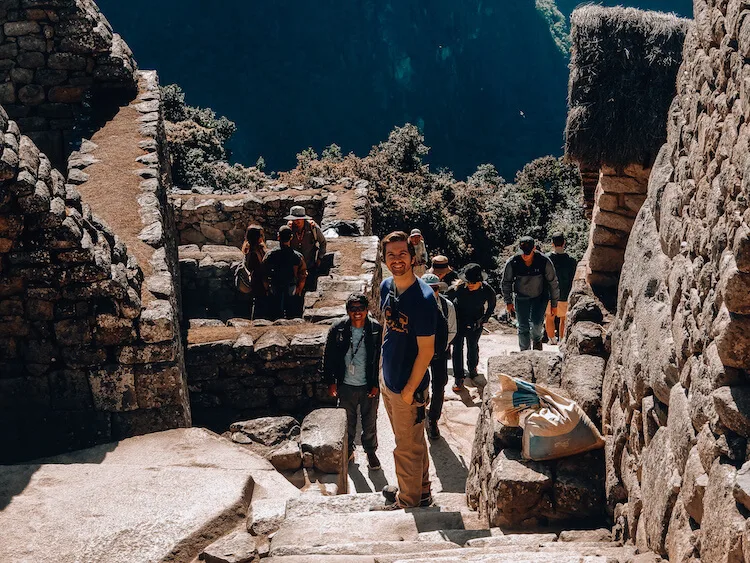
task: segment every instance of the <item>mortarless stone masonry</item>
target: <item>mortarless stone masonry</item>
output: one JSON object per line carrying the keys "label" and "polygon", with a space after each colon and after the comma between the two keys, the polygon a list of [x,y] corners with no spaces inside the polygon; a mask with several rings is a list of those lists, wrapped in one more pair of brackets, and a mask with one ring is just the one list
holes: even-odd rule
{"label": "mortarless stone masonry", "polygon": [[[603,384],[602,410],[606,449],[606,496],[618,536],[635,542],[640,549],[652,549],[674,561],[740,561],[750,553],[750,536],[747,531],[747,488],[742,476],[747,468],[750,350],[750,125],[750,12],[740,0],[695,1],[695,22],[686,38],[676,97],[669,112],[667,141],[652,167],[646,199],[634,222],[624,259],[617,300],[617,313],[609,328],[611,349]],[[579,309],[585,315],[584,298]]]}
{"label": "mortarless stone masonry", "polygon": [[4,0],[0,5],[0,21],[2,29],[0,36],[0,103],[19,126],[49,157],[55,167],[62,168],[72,145],[80,142],[80,129],[92,127],[86,121],[102,122],[119,103],[131,99],[136,86],[135,72],[136,64],[126,43],[113,30],[92,0]]}

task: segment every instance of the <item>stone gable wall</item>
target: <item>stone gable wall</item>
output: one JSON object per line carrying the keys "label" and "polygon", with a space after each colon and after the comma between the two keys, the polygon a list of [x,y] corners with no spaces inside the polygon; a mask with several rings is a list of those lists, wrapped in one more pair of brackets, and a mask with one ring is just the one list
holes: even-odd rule
{"label": "stone gable wall", "polygon": [[740,561],[750,556],[748,460],[750,427],[750,161],[750,13],[739,0],[695,1],[695,22],[685,42],[684,58],[668,120],[668,139],[652,168],[646,201],[635,220],[624,258],[616,314],[610,327],[611,351],[603,384],[603,427],[606,438],[606,495],[619,534],[674,561]]}
{"label": "stone gable wall", "polygon": [[56,167],[62,168],[72,145],[78,143],[89,126],[87,120],[100,121],[100,111],[110,109],[110,98],[119,96],[123,89],[127,95],[135,89],[135,62],[127,45],[113,30],[92,0],[4,0],[0,6],[0,100],[9,115],[51,160]]}
{"label": "stone gable wall", "polygon": [[80,194],[88,178],[86,168],[94,163],[95,145],[85,142],[82,151],[71,154],[69,172],[78,186],[66,181],[28,137],[21,135],[17,124],[0,111],[0,124],[5,132],[0,167],[0,390],[0,461],[27,459],[153,431],[191,424],[179,321],[179,275],[173,219],[165,198],[169,178],[155,75],[143,75],[143,90],[134,104],[142,109],[140,146],[146,153],[132,164],[133,172],[142,168],[142,193],[131,212],[139,210],[144,227],[140,238],[154,247],[148,278],[122,238],[94,213]]}

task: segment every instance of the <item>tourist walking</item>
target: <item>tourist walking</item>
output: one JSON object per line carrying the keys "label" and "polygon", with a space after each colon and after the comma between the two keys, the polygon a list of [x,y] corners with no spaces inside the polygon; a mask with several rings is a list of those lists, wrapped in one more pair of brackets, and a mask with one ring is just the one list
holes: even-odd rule
{"label": "tourist walking", "polygon": [[355,440],[359,408],[362,429],[361,440],[362,446],[367,456],[369,467],[374,470],[380,469],[380,462],[376,454],[377,446],[377,417],[379,384],[378,380],[381,352],[382,326],[368,315],[369,300],[363,293],[353,293],[346,300],[347,316],[341,318],[332,325],[328,332],[324,358],[324,377],[329,386],[329,395],[338,398],[338,407],[346,410],[349,460],[354,460]]}
{"label": "tourist walking", "polygon": [[448,368],[449,348],[457,333],[456,314],[453,303],[445,296],[439,293],[447,288],[447,284],[441,281],[437,275],[431,273],[427,273],[422,276],[422,281],[428,285],[433,291],[436,299],[438,312],[435,339],[435,351],[430,366],[432,396],[428,413],[427,436],[433,440],[438,439],[440,435],[438,425],[444,401],[445,387],[448,381]]}
{"label": "tourist walking", "polygon": [[479,361],[479,341],[482,334],[484,325],[493,314],[496,304],[496,296],[493,289],[486,282],[486,275],[479,264],[469,263],[460,274],[460,282],[451,293],[456,312],[457,322],[457,333],[453,346],[454,392],[459,392],[463,389],[465,376],[464,365],[464,342],[466,346],[467,352],[466,364],[469,379],[474,379],[478,376],[477,368]]}
{"label": "tourist walking", "polygon": [[308,216],[303,206],[291,206],[290,214],[285,217],[293,234],[291,248],[303,255],[308,273],[305,286],[305,291],[312,291],[316,289],[320,266],[327,249],[327,241],[321,229],[312,217]]}
{"label": "tourist walking", "polygon": [[263,262],[263,267],[266,278],[266,288],[269,294],[270,313],[269,318],[273,319],[282,318],[293,318],[302,316],[302,297],[307,273],[305,261],[301,254],[291,248],[292,230],[287,226],[282,226],[278,232],[278,240],[281,246],[267,254]]}
{"label": "tourist walking", "polygon": [[559,287],[555,268],[549,258],[536,251],[533,238],[529,236],[521,237],[519,244],[520,252],[509,259],[505,265],[502,284],[503,297],[509,314],[516,314],[518,325],[518,338],[521,351],[530,349],[541,350],[546,306],[549,299],[551,314],[556,316],[559,297]]}
{"label": "tourist walking", "polygon": [[414,247],[415,255],[415,259],[413,271],[416,277],[421,277],[426,271],[429,259],[424,239],[420,229],[414,228],[409,235],[409,243]]}
{"label": "tourist walking", "polygon": [[[565,332],[565,323],[568,307],[568,298],[571,291],[578,262],[566,252],[566,241],[563,233],[557,232],[552,235],[553,251],[546,255],[554,266],[559,285],[559,297],[556,314],[552,313],[551,303],[547,305],[545,317],[546,331],[550,344],[557,344],[563,340]],[[555,336],[555,319],[559,319],[558,337]]]}
{"label": "tourist walking", "polygon": [[263,318],[265,313],[266,297],[265,279],[262,264],[267,252],[264,230],[260,225],[252,224],[247,227],[244,241],[241,249],[244,255],[243,262],[238,266],[236,284],[243,293],[249,294],[251,302],[250,319]]}
{"label": "tourist walking", "polygon": [[405,232],[397,231],[386,236],[381,243],[381,250],[386,266],[393,275],[380,283],[381,312],[385,320],[382,350],[382,392],[384,404],[392,426],[395,438],[394,458],[398,487],[387,486],[382,490],[387,503],[377,509],[394,509],[429,505],[432,501],[429,476],[429,458],[424,429],[429,381],[428,367],[434,355],[437,314],[437,307],[433,290],[414,275],[415,252]]}
{"label": "tourist walking", "polygon": [[438,255],[433,257],[429,273],[432,273],[438,276],[441,281],[450,286],[459,281],[459,277],[458,274],[450,265],[448,257],[442,255]]}

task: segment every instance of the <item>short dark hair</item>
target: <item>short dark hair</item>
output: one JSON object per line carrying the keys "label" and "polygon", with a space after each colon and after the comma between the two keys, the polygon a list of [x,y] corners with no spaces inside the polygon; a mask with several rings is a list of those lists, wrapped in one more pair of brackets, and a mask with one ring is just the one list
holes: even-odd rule
{"label": "short dark hair", "polygon": [[278,233],[278,237],[280,242],[288,242],[292,240],[293,234],[292,230],[288,226],[284,225],[279,229]]}
{"label": "short dark hair", "polygon": [[555,246],[560,246],[564,244],[565,242],[565,238],[563,233],[559,232],[555,233],[554,233],[552,237],[552,241]]}
{"label": "short dark hair", "polygon": [[346,307],[347,311],[349,310],[351,305],[355,304],[359,304],[363,305],[366,310],[369,306],[369,300],[365,294],[361,293],[351,293],[346,300]]}
{"label": "short dark hair", "polygon": [[409,250],[410,256],[414,257],[416,255],[416,251],[412,244],[409,241],[409,235],[403,231],[395,231],[390,233],[383,238],[381,242],[381,252],[384,259],[385,257],[387,244],[391,243],[400,242],[406,242]]}

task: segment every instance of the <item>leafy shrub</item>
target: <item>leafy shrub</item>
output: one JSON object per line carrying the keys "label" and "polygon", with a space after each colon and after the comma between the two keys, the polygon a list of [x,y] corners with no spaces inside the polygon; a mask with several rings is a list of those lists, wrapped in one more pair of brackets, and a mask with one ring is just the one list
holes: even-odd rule
{"label": "leafy shrub", "polygon": [[450,171],[443,170],[433,173],[423,161],[429,150],[419,129],[411,124],[393,129],[387,140],[374,147],[366,157],[360,159],[351,153],[340,160],[330,158],[325,149],[323,158],[319,160],[311,148],[298,154],[298,168],[280,175],[281,181],[293,185],[307,184],[310,177],[319,176],[334,181],[344,177],[367,180],[371,186],[370,193],[375,235],[382,236],[393,230],[409,230],[417,226],[422,230],[430,255],[446,254],[457,267],[476,261],[483,266],[497,286],[505,260],[514,253],[518,239],[527,233],[548,244],[553,231],[562,230],[568,238],[569,252],[578,259],[582,256],[587,242],[588,225],[581,208],[582,186],[577,168],[551,156],[540,158],[528,164],[516,175],[515,182],[508,184],[491,164],[483,164],[465,181],[457,181]]}
{"label": "leafy shrub", "polygon": [[237,164],[232,165],[227,161],[231,156],[226,144],[236,130],[236,124],[223,116],[217,117],[214,111],[209,108],[192,107],[186,104],[184,92],[178,85],[172,84],[161,88],[168,142],[172,164],[172,177],[175,185],[185,188],[197,186],[206,186],[225,191],[255,190],[269,180],[258,167],[247,168]]}

